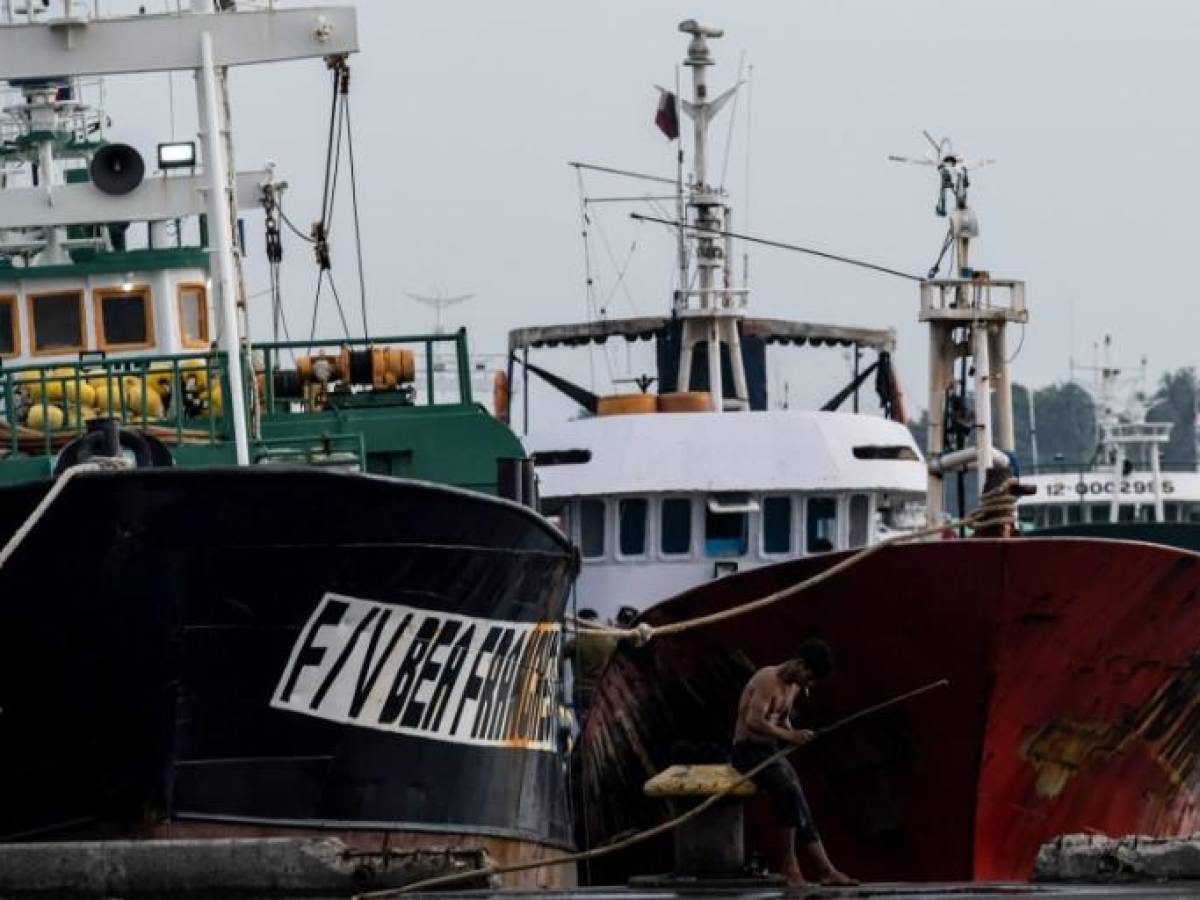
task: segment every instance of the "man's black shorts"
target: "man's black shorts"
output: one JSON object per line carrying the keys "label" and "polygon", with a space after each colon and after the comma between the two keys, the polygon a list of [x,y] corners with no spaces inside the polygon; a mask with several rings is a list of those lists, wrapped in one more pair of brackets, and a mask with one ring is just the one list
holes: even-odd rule
{"label": "man's black shorts", "polygon": [[[798,843],[805,844],[820,840],[809,807],[796,772],[785,756],[774,761],[754,776],[753,782],[766,792],[771,799],[777,820],[784,827],[795,829]],[[733,744],[730,763],[741,773],[746,773],[776,753],[781,747],[771,743],[755,741],[741,741]]]}

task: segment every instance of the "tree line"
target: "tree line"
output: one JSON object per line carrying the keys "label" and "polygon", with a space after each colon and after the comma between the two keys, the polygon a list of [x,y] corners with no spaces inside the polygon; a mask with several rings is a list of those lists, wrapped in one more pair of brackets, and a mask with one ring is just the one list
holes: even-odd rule
{"label": "tree line", "polygon": [[[1093,460],[1097,443],[1095,402],[1090,392],[1075,382],[1065,381],[1033,390],[1033,420],[1036,424],[1037,466],[1086,466]],[[1145,401],[1148,407],[1146,417],[1148,421],[1173,423],[1170,442],[1163,447],[1162,461],[1165,466],[1195,467],[1197,463],[1196,424],[1198,384],[1196,370],[1191,366],[1164,373]],[[1023,471],[1030,472],[1034,462],[1030,409],[1030,388],[1014,382],[1014,425],[1017,456]],[[926,449],[928,413],[923,411],[921,419],[908,423],[922,450]]]}

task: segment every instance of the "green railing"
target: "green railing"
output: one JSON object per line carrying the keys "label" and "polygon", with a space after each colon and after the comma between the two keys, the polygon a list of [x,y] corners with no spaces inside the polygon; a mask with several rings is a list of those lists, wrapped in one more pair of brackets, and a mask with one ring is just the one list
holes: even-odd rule
{"label": "green railing", "polygon": [[[455,399],[440,403],[468,404],[472,402],[468,352],[465,329],[453,333],[433,334],[397,335],[370,338],[349,338],[342,340],[264,342],[253,344],[254,354],[261,353],[265,376],[264,402],[266,410],[277,411],[275,374],[280,368],[280,359],[286,351],[290,360],[298,356],[340,352],[344,346],[353,350],[368,350],[374,347],[392,346],[412,350],[414,359],[415,377],[413,383],[415,389],[423,398],[421,405],[439,405],[436,387],[438,345],[451,345],[454,350],[453,370],[457,380]],[[309,411],[307,398],[289,397],[282,400],[300,404],[304,411]]]}
{"label": "green railing", "polygon": [[229,439],[223,400],[229,393],[225,355],[212,352],[113,358],[83,353],[77,361],[0,367],[0,423],[6,425],[1,443],[11,455],[49,456],[78,435],[84,434],[90,419],[107,415],[119,419],[126,427],[149,432],[169,442],[215,444]]}
{"label": "green railing", "polygon": [[[118,418],[126,427],[149,432],[172,444],[211,444],[230,442],[232,430],[223,399],[230,396],[226,355],[213,351],[111,358],[98,354],[82,354],[74,361],[0,367],[0,442],[10,456],[52,456],[69,441],[86,432],[88,420],[102,415]],[[291,357],[341,352],[346,346],[355,351],[387,346],[411,350],[415,377],[401,387],[403,399],[416,405],[468,404],[472,402],[468,353],[465,330],[453,333],[404,335],[327,341],[293,341],[253,344],[251,358],[263,366],[256,379],[249,370],[245,380],[248,401],[257,385],[268,413],[308,413],[316,411],[310,394],[302,390],[298,396],[276,397],[276,376],[284,353]],[[449,399],[437,397],[438,345],[453,347],[453,361],[445,361],[457,381]],[[361,436],[334,434],[333,439],[356,444],[342,450],[362,455]],[[266,457],[275,458],[285,442],[261,441]],[[370,384],[352,386],[369,392]],[[344,396],[355,397],[352,387]]]}

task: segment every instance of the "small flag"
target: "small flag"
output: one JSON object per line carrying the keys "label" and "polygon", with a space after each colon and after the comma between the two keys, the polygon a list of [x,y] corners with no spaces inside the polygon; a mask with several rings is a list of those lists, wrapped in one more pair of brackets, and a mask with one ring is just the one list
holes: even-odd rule
{"label": "small flag", "polygon": [[670,140],[678,139],[679,131],[676,96],[671,92],[660,89],[660,101],[655,114],[654,123]]}

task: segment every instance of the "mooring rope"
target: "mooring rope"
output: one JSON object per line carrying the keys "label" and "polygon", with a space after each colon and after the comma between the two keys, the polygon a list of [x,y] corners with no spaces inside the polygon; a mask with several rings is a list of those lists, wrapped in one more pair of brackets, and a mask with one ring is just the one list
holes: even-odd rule
{"label": "mooring rope", "polygon": [[940,679],[877,704],[862,709],[814,732],[812,738],[803,744],[788,744],[754,767],[696,806],[669,820],[611,843],[590,850],[501,867],[491,866],[424,879],[405,886],[356,894],[353,900],[379,900],[475,878],[489,877],[534,869],[575,863],[595,859],[629,847],[670,831],[699,815],[736,790],[764,769],[798,749],[852,722],[949,684],[948,680]]}
{"label": "mooring rope", "polygon": [[1012,478],[1007,478],[982,494],[979,506],[964,518],[897,535],[866,546],[826,569],[804,580],[752,601],[702,616],[656,626],[643,622],[629,629],[586,620],[577,620],[581,632],[634,641],[640,647],[656,637],[677,634],[743,615],[777,603],[814,587],[853,567],[887,547],[916,540],[961,527],[983,528],[1014,524],[1016,520],[1016,497],[1012,495],[1011,488],[1017,482]]}
{"label": "mooring rope", "polygon": [[25,520],[16,530],[0,552],[0,570],[5,565],[75,476],[90,472],[128,468],[128,461],[119,458],[94,458],[87,462],[70,467],[57,479]]}

